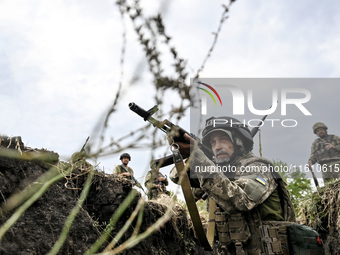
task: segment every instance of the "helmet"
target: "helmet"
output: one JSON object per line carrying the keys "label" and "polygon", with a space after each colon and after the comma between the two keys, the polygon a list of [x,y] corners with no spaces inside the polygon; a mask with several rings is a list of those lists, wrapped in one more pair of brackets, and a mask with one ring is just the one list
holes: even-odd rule
{"label": "helmet", "polygon": [[321,122],[318,122],[314,124],[313,127],[313,131],[316,135],[316,130],[319,128],[324,128],[326,131],[328,128],[325,124]]}
{"label": "helmet", "polygon": [[[252,150],[254,143],[250,131],[246,125],[238,120],[234,118],[225,116],[220,117],[212,117],[206,120],[206,124],[204,129],[202,132],[202,143],[207,146],[210,147],[209,143],[208,138],[211,133],[215,131],[225,131],[229,137],[231,133],[232,136],[237,135],[242,141],[244,149],[248,152]],[[235,137],[231,137],[230,137],[234,143]]]}
{"label": "helmet", "polygon": [[120,160],[122,160],[124,158],[128,158],[129,160],[130,161],[131,161],[131,157],[128,153],[124,153],[120,155]]}

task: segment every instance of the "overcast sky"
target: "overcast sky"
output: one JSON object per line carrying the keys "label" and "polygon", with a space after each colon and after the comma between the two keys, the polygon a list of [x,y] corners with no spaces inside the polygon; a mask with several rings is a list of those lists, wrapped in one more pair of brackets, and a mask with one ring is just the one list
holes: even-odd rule
{"label": "overcast sky", "polygon": [[[113,102],[121,76],[120,62],[123,26],[115,1],[78,1],[0,0],[0,134],[11,136],[20,136],[26,145],[35,148],[44,148],[57,152],[64,160],[80,148]],[[214,51],[205,68],[201,73],[201,77],[216,78],[338,78],[340,73],[340,6],[336,0],[269,1],[239,0],[231,6],[228,19],[224,24]],[[172,43],[182,57],[188,61],[188,69],[195,75],[213,41],[213,34],[217,29],[222,11],[222,1],[177,1],[166,1],[164,20],[168,34],[172,36]],[[329,127],[329,132],[340,135],[338,96],[340,92],[339,86],[323,86],[319,84],[310,88],[312,96],[308,106],[313,116],[304,119],[294,136],[284,130],[262,130],[263,156],[273,160],[279,159],[291,164],[302,164],[308,161],[311,144],[315,138],[310,127],[317,121],[324,121]],[[142,51],[136,40],[129,20],[125,19],[127,38],[122,98],[119,109],[109,123],[110,131],[108,135],[119,137],[145,124],[128,110],[127,103],[134,101],[147,109],[153,106],[151,86],[147,78],[137,86],[127,87],[139,64],[144,62]],[[151,155],[142,150],[131,150],[132,158],[130,165],[136,172],[136,177],[142,182]],[[99,167],[110,174],[115,164],[120,164],[119,153],[108,158],[99,159]],[[155,1],[140,1],[147,14],[155,13],[162,7]],[[189,129],[189,119],[182,120],[185,129]],[[176,102],[177,98],[172,98],[168,103]],[[138,71],[147,73],[147,68]]]}

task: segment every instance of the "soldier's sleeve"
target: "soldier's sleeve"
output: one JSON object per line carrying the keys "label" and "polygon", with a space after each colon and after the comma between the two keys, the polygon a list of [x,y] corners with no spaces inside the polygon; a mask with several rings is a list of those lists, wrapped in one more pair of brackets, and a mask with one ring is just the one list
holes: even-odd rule
{"label": "soldier's sleeve", "polygon": [[113,171],[113,174],[119,175],[121,172],[121,170],[119,166],[117,165],[116,165]]}
{"label": "soldier's sleeve", "polygon": [[192,192],[194,196],[195,200],[196,201],[200,200],[204,194],[206,192],[200,188],[192,188]]}
{"label": "soldier's sleeve", "polygon": [[309,164],[310,162],[313,166],[317,161],[316,152],[316,149],[317,145],[316,147],[316,142],[314,141],[311,148],[311,152],[310,157],[308,161]]}
{"label": "soldier's sleeve", "polygon": [[334,135],[334,141],[335,149],[340,152],[340,137]]}
{"label": "soldier's sleeve", "polygon": [[[277,187],[275,180],[271,177],[271,173],[263,171],[267,165],[258,163],[249,165],[250,169],[254,167],[261,172],[257,173],[247,173],[247,176],[241,176],[238,180],[232,181],[221,172],[214,171],[207,176],[198,172],[197,176],[200,182],[201,188],[219,204],[226,212],[245,211],[251,210],[256,206],[264,202]],[[214,166],[214,163],[208,159],[199,148],[195,153],[193,160],[195,164],[199,164],[203,166]]]}
{"label": "soldier's sleeve", "polygon": [[133,176],[134,176],[134,172],[132,168],[130,167],[128,167],[128,169],[132,175]]}
{"label": "soldier's sleeve", "polygon": [[175,166],[170,170],[170,176],[169,174],[171,181],[172,181],[177,184],[178,184],[179,178],[177,170]]}

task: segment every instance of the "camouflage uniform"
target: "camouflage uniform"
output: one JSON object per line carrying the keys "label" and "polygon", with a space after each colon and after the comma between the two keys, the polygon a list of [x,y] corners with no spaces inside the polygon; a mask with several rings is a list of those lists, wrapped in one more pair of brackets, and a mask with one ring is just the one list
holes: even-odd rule
{"label": "camouflage uniform", "polygon": [[[128,179],[134,179],[131,177],[135,174],[134,173],[131,167],[127,166],[127,165],[130,160],[131,162],[131,157],[129,153],[124,153],[120,155],[120,160],[121,160],[123,164],[119,165],[116,165],[113,171],[114,174],[119,175],[123,173],[126,173],[126,169],[131,175]],[[125,159],[129,159],[127,160],[129,161],[124,163],[123,160]],[[126,166],[124,165],[125,163],[126,165]],[[126,176],[125,178],[127,178]]]}
{"label": "camouflage uniform", "polygon": [[[201,189],[207,193],[209,197],[215,200],[220,208],[215,214],[218,216],[216,220],[217,228],[221,230],[218,234],[219,244],[226,247],[225,254],[237,254],[235,246],[235,243],[242,243],[243,249],[250,254],[261,254],[260,236],[259,229],[260,226],[269,222],[286,221],[291,222],[295,222],[295,215],[292,203],[283,204],[281,197],[281,189],[284,187],[282,179],[275,179],[268,167],[272,165],[271,162],[263,158],[256,157],[250,152],[231,163],[237,169],[234,178],[229,178],[220,172],[209,173],[207,179],[207,173],[195,173],[195,177],[199,181]],[[199,148],[192,153],[194,153],[191,163],[191,168],[197,165],[204,166],[216,166]],[[170,178],[175,180],[177,176],[177,172],[174,168],[170,174]],[[228,229],[225,228],[226,224],[230,224]],[[280,189],[278,187],[279,182],[281,182]],[[245,171],[246,168],[250,170]],[[236,227],[230,227],[232,225]]]}
{"label": "camouflage uniform", "polygon": [[[327,134],[324,138],[318,138],[314,141],[312,145],[311,154],[308,162],[313,166],[317,162],[320,166],[321,170],[324,181],[328,181],[335,178],[339,178],[340,174],[340,139],[338,136],[332,135]],[[332,143],[335,147],[328,150],[324,147],[326,143]]]}
{"label": "camouflage uniform", "polygon": [[[208,195],[213,197],[216,202],[228,213],[232,213],[236,211],[248,211],[261,204],[276,190],[277,184],[268,167],[271,163],[267,159],[255,157],[250,151],[248,154],[240,158],[232,164],[237,168],[234,178],[227,178],[223,173],[219,172],[209,173],[209,178],[207,178],[206,174],[198,172],[196,174],[202,189],[209,194]],[[216,165],[212,161],[208,159],[200,149],[196,150],[192,161],[191,166],[199,165],[204,166],[212,166]],[[262,217],[264,219],[269,218],[272,220],[283,220],[282,212],[280,207],[277,207],[280,211],[276,213]],[[245,167],[241,169],[241,166],[246,167],[250,170],[244,171]],[[255,173],[251,169],[258,170],[260,171]]]}
{"label": "camouflage uniform", "polygon": [[[114,174],[119,175],[122,173],[125,173],[126,171],[125,172],[123,168],[124,166],[122,165],[116,165],[113,171]],[[128,171],[131,175],[132,177],[134,174],[133,169],[131,167],[127,166],[124,168],[128,170]],[[131,177],[130,178],[131,180]]]}
{"label": "camouflage uniform", "polygon": [[[290,224],[295,221],[295,213],[285,184],[278,173],[272,172],[272,163],[267,159],[256,157],[251,152],[253,144],[252,138],[248,129],[240,125],[232,127],[227,125],[232,120],[234,124],[238,124],[236,119],[228,117],[218,118],[228,120],[217,125],[208,118],[205,128],[202,133],[204,145],[209,146],[209,135],[216,131],[223,131],[230,137],[234,145],[234,152],[228,162],[224,162],[220,164],[216,164],[206,156],[201,149],[197,148],[191,151],[190,172],[190,180],[192,184],[196,181],[201,189],[208,194],[208,196],[214,200],[218,206],[215,212],[215,218],[217,233],[216,238],[219,252],[223,254],[245,254],[256,255],[265,254],[261,241],[261,227],[266,226],[271,226],[271,232],[278,231],[279,227],[275,230],[273,226],[278,226],[286,224]],[[278,250],[270,254],[288,254],[288,240],[285,232],[285,237],[278,242],[272,235],[269,239],[277,241],[278,245],[274,245]],[[233,171],[212,171],[210,170],[219,167],[232,167]],[[177,172],[174,168],[169,175],[172,180],[178,180]],[[206,171],[196,171],[197,166],[207,169]]]}
{"label": "camouflage uniform", "polygon": [[[161,172],[155,173],[152,170],[148,172],[148,173],[146,176],[144,185],[147,187],[148,191],[148,198],[151,199],[156,199],[158,195],[162,193],[165,194],[170,195],[170,193],[166,190],[166,186],[168,186],[168,180]],[[161,183],[160,183],[158,179],[160,177],[164,177],[165,179],[165,181]],[[161,185],[161,189],[158,187],[155,185]]]}

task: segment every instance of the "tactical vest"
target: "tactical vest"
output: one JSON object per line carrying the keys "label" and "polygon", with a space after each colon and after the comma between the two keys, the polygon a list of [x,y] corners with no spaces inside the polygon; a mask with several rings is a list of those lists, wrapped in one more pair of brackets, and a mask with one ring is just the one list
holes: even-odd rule
{"label": "tactical vest", "polygon": [[[290,199],[289,193],[284,182],[278,173],[273,173],[273,178],[276,178],[277,188],[277,193],[280,199],[283,217],[284,221],[280,221],[266,222],[262,221],[260,211],[258,207],[248,212],[228,214],[218,207],[215,213],[215,219],[218,236],[219,245],[222,250],[229,251],[225,254],[234,254],[241,255],[245,254],[254,255],[267,254],[263,252],[268,250],[263,244],[267,244],[272,252],[274,252],[269,254],[280,254],[284,255],[289,254],[286,228],[287,224],[292,224],[295,220],[295,214],[293,205]],[[255,157],[240,159],[241,166],[246,166],[256,162],[263,163],[270,166],[272,163],[266,159]],[[276,223],[280,223],[278,227]]]}

